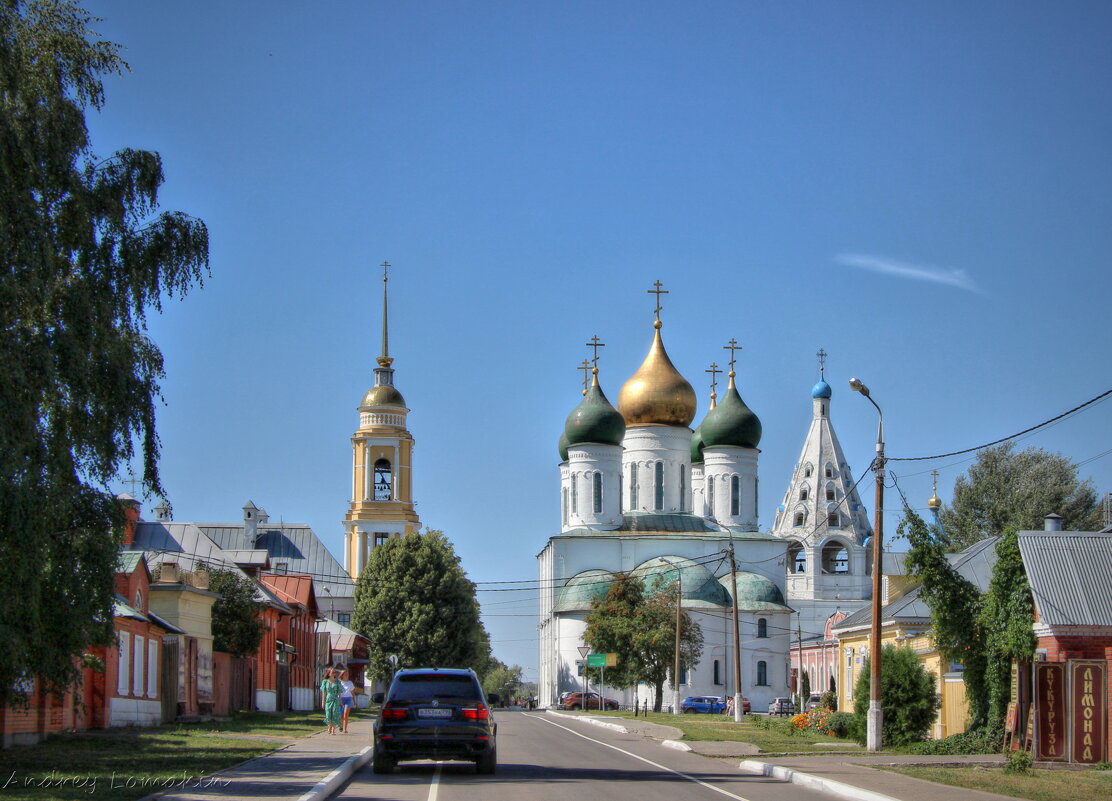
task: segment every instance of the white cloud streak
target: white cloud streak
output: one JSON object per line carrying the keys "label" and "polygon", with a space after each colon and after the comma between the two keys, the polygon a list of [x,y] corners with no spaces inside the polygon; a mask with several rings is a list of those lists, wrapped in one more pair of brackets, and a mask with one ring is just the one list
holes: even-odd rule
{"label": "white cloud streak", "polygon": [[976,293],[982,292],[964,270],[921,265],[909,264],[885,257],[856,253],[842,253],[835,256],[835,261],[842,265],[866,270],[896,277],[945,285]]}

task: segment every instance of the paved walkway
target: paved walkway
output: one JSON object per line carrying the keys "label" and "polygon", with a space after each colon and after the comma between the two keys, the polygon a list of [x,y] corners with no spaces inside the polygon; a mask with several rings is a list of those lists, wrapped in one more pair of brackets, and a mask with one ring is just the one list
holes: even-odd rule
{"label": "paved walkway", "polygon": [[175,788],[149,796],[160,801],[210,801],[214,799],[241,798],[262,801],[322,801],[342,786],[358,768],[369,761],[372,738],[372,717],[364,715],[350,721],[348,734],[329,735],[323,732],[299,739],[273,752],[250,760],[182,788]]}

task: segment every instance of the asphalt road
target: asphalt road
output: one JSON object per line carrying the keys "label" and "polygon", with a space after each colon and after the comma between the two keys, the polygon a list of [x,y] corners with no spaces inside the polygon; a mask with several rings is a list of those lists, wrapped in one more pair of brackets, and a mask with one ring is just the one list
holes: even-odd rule
{"label": "asphalt road", "polygon": [[354,776],[347,789],[336,798],[401,801],[661,801],[807,801],[830,798],[788,783],[741,773],[736,767],[738,759],[720,760],[662,747],[658,742],[539,712],[498,712],[498,772],[492,776],[477,775],[472,763],[403,762],[392,775],[373,775],[369,765]]}

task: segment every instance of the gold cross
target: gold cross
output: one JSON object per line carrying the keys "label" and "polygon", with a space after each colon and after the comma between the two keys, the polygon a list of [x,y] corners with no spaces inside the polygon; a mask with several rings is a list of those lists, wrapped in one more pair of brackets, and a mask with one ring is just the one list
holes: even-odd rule
{"label": "gold cross", "polygon": [[584,374],[583,379],[583,394],[586,395],[588,387],[589,377],[591,368],[591,364],[588,359],[584,359],[578,369],[582,370]]}
{"label": "gold cross", "polygon": [[730,364],[731,372],[733,372],[736,361],[736,351],[742,349],[742,346],[737,344],[736,338],[731,338],[728,344],[722,347],[731,351],[731,358],[729,364]]}
{"label": "gold cross", "polygon": [[824,349],[820,347],[820,349],[816,355],[819,359],[820,371],[820,377],[824,379],[825,360],[828,354],[826,353]]}
{"label": "gold cross", "polygon": [[654,312],[656,316],[656,320],[659,321],[662,308],[660,304],[660,295],[670,293],[666,290],[660,288],[664,285],[658,280],[653,283],[654,289],[647,290],[648,293],[656,295],[656,305]]}
{"label": "gold cross", "polygon": [[593,348],[593,366],[597,369],[598,355],[598,347],[605,347],[605,343],[600,342],[598,336],[594,335],[590,341],[585,346]]}
{"label": "gold cross", "polygon": [[716,395],[717,379],[717,374],[722,372],[718,367],[717,363],[712,363],[709,369],[704,371],[712,375],[711,385],[712,391],[712,395]]}

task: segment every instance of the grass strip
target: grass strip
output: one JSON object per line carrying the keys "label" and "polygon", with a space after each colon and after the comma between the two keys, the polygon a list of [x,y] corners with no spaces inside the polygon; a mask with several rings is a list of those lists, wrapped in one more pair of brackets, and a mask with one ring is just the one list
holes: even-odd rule
{"label": "grass strip", "polygon": [[1006,774],[1002,768],[972,767],[967,768],[906,766],[880,768],[915,778],[966,789],[979,790],[1034,801],[1093,801],[1100,798],[1112,798],[1112,770],[1048,770],[1036,769],[1027,774]]}

